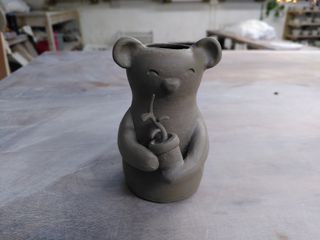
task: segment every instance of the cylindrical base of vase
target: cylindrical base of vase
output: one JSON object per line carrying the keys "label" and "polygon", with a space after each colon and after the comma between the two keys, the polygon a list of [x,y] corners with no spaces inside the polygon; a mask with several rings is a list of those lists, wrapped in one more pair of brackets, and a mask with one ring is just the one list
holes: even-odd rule
{"label": "cylindrical base of vase", "polygon": [[134,194],[143,199],[146,200],[159,203],[166,203],[178,201],[185,199],[193,195],[197,190],[199,186],[202,176],[203,166],[196,171],[191,175],[180,181],[169,183],[164,178],[160,169],[154,172],[144,172],[132,167],[123,160],[123,166],[126,182],[128,187]]}

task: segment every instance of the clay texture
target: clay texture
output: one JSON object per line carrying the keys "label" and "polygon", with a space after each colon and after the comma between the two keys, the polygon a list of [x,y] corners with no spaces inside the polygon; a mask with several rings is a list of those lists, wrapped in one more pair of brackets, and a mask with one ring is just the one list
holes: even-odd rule
{"label": "clay texture", "polygon": [[122,120],[120,124],[118,136],[118,146],[123,159],[123,167],[127,184],[131,191],[141,198],[156,202],[171,202],[184,199],[192,195],[198,188],[202,175],[203,169],[208,153],[209,145],[207,132],[205,123],[198,108],[196,98],[203,72],[207,69],[216,65],[221,60],[221,47],[215,39],[205,38],[190,46],[182,44],[155,44],[146,46],[134,38],[121,38],[116,43],[113,49],[113,58],[118,65],[126,69],[128,79],[132,92],[132,103]]}

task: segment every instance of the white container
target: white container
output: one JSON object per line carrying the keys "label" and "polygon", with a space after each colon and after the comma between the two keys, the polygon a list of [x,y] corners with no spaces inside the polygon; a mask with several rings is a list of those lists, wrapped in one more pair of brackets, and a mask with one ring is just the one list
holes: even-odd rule
{"label": "white container", "polygon": [[310,31],[308,30],[303,30],[302,33],[303,36],[309,36],[310,35]]}
{"label": "white container", "polygon": [[320,41],[315,41],[314,44],[315,46],[320,47]]}
{"label": "white container", "polygon": [[295,37],[297,37],[301,35],[301,30],[299,29],[293,29],[292,31],[292,35]]}
{"label": "white container", "polygon": [[307,21],[304,23],[309,24],[313,22],[313,18],[311,17],[307,17],[305,21]]}
{"label": "white container", "polygon": [[301,21],[300,20],[299,18],[295,18],[290,22],[295,25],[299,25]]}
{"label": "white container", "polygon": [[46,10],[48,7],[47,2],[48,4],[48,0],[24,0],[31,8],[33,10]]}
{"label": "white container", "polygon": [[314,29],[316,30],[312,30],[312,36],[320,36],[319,34],[320,34],[318,31],[319,30]]}

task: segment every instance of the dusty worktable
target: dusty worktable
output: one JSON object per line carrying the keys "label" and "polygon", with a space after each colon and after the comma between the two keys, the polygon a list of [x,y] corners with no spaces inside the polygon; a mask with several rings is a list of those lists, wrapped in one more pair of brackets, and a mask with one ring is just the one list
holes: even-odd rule
{"label": "dusty worktable", "polygon": [[130,102],[130,92],[124,72],[112,62],[110,52],[48,54],[40,57],[31,64],[0,83],[0,239],[48,239],[52,240],[71,239],[176,240],[232,240],[312,240],[320,238],[320,54],[311,52],[278,52],[252,51],[248,52],[224,52],[221,64],[205,74],[203,83],[199,91],[199,105],[207,122],[211,147],[202,182],[197,194],[185,201],[171,204],[155,204],[138,199],[125,188],[122,172],[120,155],[117,149],[116,140],[118,124]]}

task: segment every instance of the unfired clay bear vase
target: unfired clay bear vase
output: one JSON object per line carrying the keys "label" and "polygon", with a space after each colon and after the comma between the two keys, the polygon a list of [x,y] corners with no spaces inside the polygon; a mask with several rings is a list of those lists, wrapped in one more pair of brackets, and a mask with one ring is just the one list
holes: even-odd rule
{"label": "unfired clay bear vase", "polygon": [[198,108],[196,98],[199,85],[204,71],[216,65],[221,60],[221,47],[215,39],[205,38],[190,46],[181,44],[155,44],[146,46],[134,38],[121,38],[116,43],[113,49],[113,58],[118,65],[126,69],[133,97],[131,105],[122,120],[119,128],[118,143],[123,160],[123,165],[127,186],[138,196],[147,200],[161,203],[182,200],[192,195],[198,188],[202,175],[204,165],[208,152],[208,137],[205,123]]}

